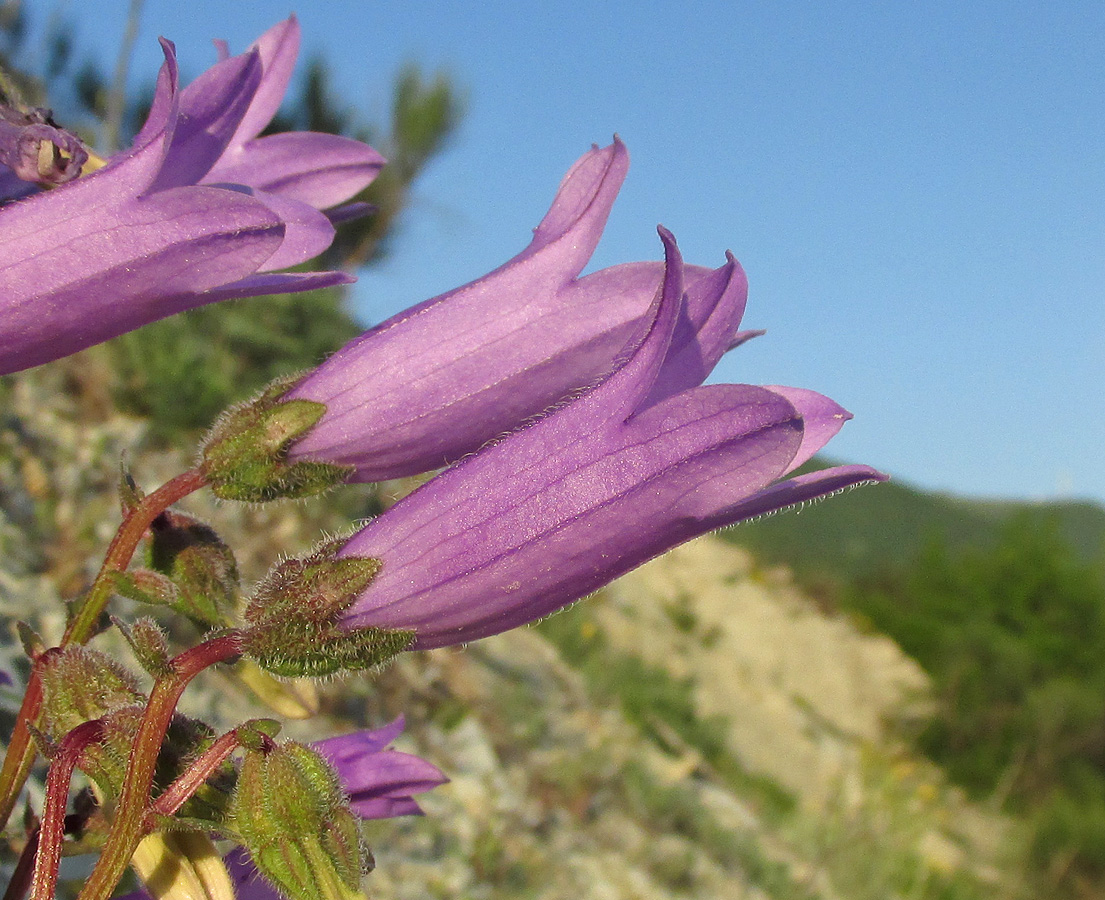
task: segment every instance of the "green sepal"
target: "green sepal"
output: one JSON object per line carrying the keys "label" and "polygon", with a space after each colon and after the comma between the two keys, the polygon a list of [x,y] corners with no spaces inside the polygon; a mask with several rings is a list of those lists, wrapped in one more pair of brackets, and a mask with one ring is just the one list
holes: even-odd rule
{"label": "green sepal", "polygon": [[322,677],[343,672],[361,671],[374,668],[393,658],[410,646],[415,636],[414,631],[396,631],[373,628],[345,630],[334,624],[299,621],[249,629],[242,651],[264,670],[280,677]]}
{"label": "green sepal", "polygon": [[144,498],[144,493],[138,486],[129,469],[125,455],[120,461],[119,499],[122,514],[126,517],[139,505]]}
{"label": "green sepal", "polygon": [[274,738],[278,735],[282,728],[281,722],[273,719],[261,718],[249,720],[236,727],[235,732],[240,745],[247,750],[259,752],[271,749]]}
{"label": "green sepal", "polygon": [[281,399],[298,379],[288,378],[273,382],[256,399],[230,409],[217,421],[202,448],[202,469],[213,492],[221,498],[246,502],[264,502],[282,498],[300,498],[314,495],[344,481],[352,471],[352,467],[310,461],[288,462],[287,451],[293,442],[304,435],[319,421],[326,411],[325,405],[314,401]]}
{"label": "green sepal", "polygon": [[243,653],[265,671],[284,677],[320,677],[344,671],[359,671],[376,667],[409,647],[414,637],[413,632],[372,628],[350,628],[342,624],[343,614],[369,586],[380,568],[380,560],[364,557],[334,557],[343,542],[339,539],[323,544],[308,556],[286,560],[274,567],[258,586],[246,609],[245,617],[249,627],[244,628]]}
{"label": "green sepal", "polygon": [[171,579],[159,572],[143,568],[139,568],[123,572],[116,572],[111,574],[112,585],[116,593],[125,598],[150,605],[163,606],[172,606],[179,599],[179,591]]}
{"label": "green sepal", "polygon": [[283,560],[272,568],[257,586],[246,607],[244,619],[252,625],[264,625],[290,618],[298,618],[321,622],[333,621],[353,603],[357,596],[371,584],[382,565],[378,559],[367,557],[334,557],[345,541],[336,539],[323,543],[307,556]]}
{"label": "green sepal", "polygon": [[171,677],[173,672],[169,647],[165,634],[153,619],[146,617],[140,618],[130,625],[113,616],[111,620],[127,641],[138,662],[146,672],[156,679]]}
{"label": "green sepal", "polygon": [[52,760],[56,755],[58,751],[58,744],[54,741],[45,733],[33,724],[28,724],[26,727],[38,753],[46,760]]}
{"label": "green sepal", "polygon": [[17,633],[25,655],[32,661],[37,660],[40,655],[46,650],[46,646],[43,640],[28,623],[20,621],[16,623]]}

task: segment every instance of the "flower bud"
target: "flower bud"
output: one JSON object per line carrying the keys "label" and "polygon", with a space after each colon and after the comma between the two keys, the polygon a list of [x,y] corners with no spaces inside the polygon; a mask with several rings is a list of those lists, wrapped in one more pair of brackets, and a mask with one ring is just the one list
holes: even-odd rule
{"label": "flower bud", "polygon": [[325,404],[307,400],[282,400],[294,381],[280,380],[273,383],[253,400],[228,410],[214,426],[202,450],[202,467],[213,492],[221,498],[250,502],[263,502],[280,498],[310,497],[344,481],[351,471],[351,467],[307,460],[290,462],[287,455],[290,444],[307,433],[326,412]]}
{"label": "flower bud", "polygon": [[103,653],[85,646],[71,645],[65,648],[48,651],[41,656],[39,668],[43,692],[42,730],[51,740],[58,741],[73,728],[87,721],[105,716],[121,709],[144,703],[146,698],[139,689],[137,679],[121,665]]}
{"label": "flower bud", "polygon": [[244,758],[231,808],[231,823],[258,870],[292,900],[318,900],[322,898],[361,899],[360,882],[368,856],[361,843],[357,821],[345,802],[338,776],[321,755],[305,745],[289,742],[265,752],[250,752]]}
{"label": "flower bud", "polygon": [[234,554],[210,526],[197,519],[169,509],[152,522],[149,561],[151,566],[172,581],[177,595],[169,601],[174,610],[186,616],[202,628],[226,627],[232,624],[232,616],[239,594],[239,575]]}

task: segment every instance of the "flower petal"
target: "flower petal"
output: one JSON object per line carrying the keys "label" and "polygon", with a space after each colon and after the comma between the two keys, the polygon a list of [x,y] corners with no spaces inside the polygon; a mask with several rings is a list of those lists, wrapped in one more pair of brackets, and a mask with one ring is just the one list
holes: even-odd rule
{"label": "flower petal", "polygon": [[258,190],[238,188],[241,192],[249,194],[269,208],[285,225],[284,237],[279,247],[260,269],[264,273],[298,265],[316,257],[330,246],[335,234],[334,226],[326,215],[306,203]]}
{"label": "flower petal", "polygon": [[145,146],[165,129],[174,127],[178,109],[178,87],[179,75],[175,49],[175,44],[161,37],[160,42],[165,61],[160,68],[150,109],[145,122],[132,144],[131,151],[136,150]]}
{"label": "flower petal", "polygon": [[620,142],[602,150],[592,150],[573,167],[530,246],[507,264],[475,282],[416,306],[367,332],[306,377],[288,396],[325,403],[327,412],[320,424],[292,448],[292,458],[314,458],[358,468],[353,480],[370,481],[412,474],[445,465],[603,376],[647,310],[658,286],[661,270],[656,264],[637,264],[604,270],[578,280],[576,276],[592,251],[624,174],[626,153]]}
{"label": "flower petal", "polygon": [[335,271],[304,273],[270,273],[253,275],[208,291],[189,305],[179,305],[180,309],[222,301],[264,295],[296,293],[327,288],[355,282],[355,278],[344,273]]}
{"label": "flower petal", "polygon": [[888,476],[870,467],[862,465],[845,465],[801,475],[773,485],[727,507],[717,510],[709,520],[714,523],[711,527],[720,527],[770,513],[828,495],[857,485],[887,481]]}
{"label": "flower petal", "polygon": [[262,77],[262,67],[259,54],[255,51],[222,61],[206,71],[184,89],[180,96],[180,116],[163,166],[154,185],[157,190],[200,182],[222,155],[249,108]]}
{"label": "flower petal", "polygon": [[827,444],[829,440],[837,434],[846,422],[852,418],[852,414],[829,398],[816,392],[806,389],[770,385],[766,388],[787,398],[802,416],[804,425],[802,445],[787,470],[788,474],[807,461]]}
{"label": "flower petal", "polygon": [[685,313],[677,324],[671,347],[646,405],[702,383],[732,344],[743,315],[747,299],[747,280],[742,269],[731,254],[727,254],[727,263],[720,268],[712,271],[695,267],[685,267],[685,276],[687,300]]}
{"label": "flower petal", "polygon": [[206,180],[238,183],[307,203],[318,209],[325,209],[348,200],[373,181],[386,160],[369,145],[342,136],[307,132],[290,132],[259,138],[239,147],[232,147],[210,171]]}
{"label": "flower petal", "polygon": [[[8,373],[65,355],[180,310],[173,298],[194,296],[254,273],[275,251],[283,239],[283,224],[262,204],[239,193],[212,188],[178,188],[130,202],[121,202],[115,182],[127,174],[121,167],[0,211],[0,259],[9,261],[0,267],[0,373]],[[43,235],[51,237],[44,247]]]}
{"label": "flower petal", "polygon": [[300,45],[301,31],[297,18],[293,13],[289,18],[273,26],[257,39],[250,49],[256,49],[260,57],[263,74],[248,111],[241,121],[230,142],[231,147],[239,147],[259,135],[269,124],[281,106],[293,73]]}

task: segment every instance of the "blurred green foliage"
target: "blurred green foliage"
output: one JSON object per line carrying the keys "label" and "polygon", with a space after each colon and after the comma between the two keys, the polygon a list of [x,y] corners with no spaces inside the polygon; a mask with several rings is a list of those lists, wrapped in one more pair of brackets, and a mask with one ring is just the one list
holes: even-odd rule
{"label": "blurred green foliage", "polygon": [[[1054,520],[1062,537],[1081,559],[1105,573],[1105,508],[1091,502],[1069,501],[1048,502],[979,500],[920,490],[893,477],[889,482],[855,488],[826,500],[810,503],[721,531],[723,538],[751,549],[763,562],[783,564],[794,570],[806,589],[824,593],[830,601],[837,589],[859,578],[871,577],[889,567],[909,565],[923,542],[930,537],[944,542],[949,549],[972,547],[985,552],[997,547],[1006,524],[1019,516]],[[797,471],[802,473],[825,468],[833,463],[817,458]]]}
{"label": "blurred green foliage", "polygon": [[253,298],[204,307],[158,322],[115,339],[103,351],[109,355],[117,380],[113,394],[119,407],[130,414],[149,418],[151,435],[166,442],[193,437],[196,431],[207,428],[231,402],[249,397],[278,376],[313,367],[362,330],[345,311],[342,291],[334,289],[303,295],[283,295]]}
{"label": "blurred green foliage", "polygon": [[932,538],[909,564],[861,580],[841,595],[841,602],[896,639],[933,676],[937,703],[933,719],[917,737],[920,746],[957,781],[979,797],[993,797],[1032,823],[1034,859],[1048,888],[1061,887],[1071,893],[1105,890],[1105,581],[1100,570],[1081,559],[1063,534],[1060,521],[1022,513],[1001,527],[994,547],[950,546]]}

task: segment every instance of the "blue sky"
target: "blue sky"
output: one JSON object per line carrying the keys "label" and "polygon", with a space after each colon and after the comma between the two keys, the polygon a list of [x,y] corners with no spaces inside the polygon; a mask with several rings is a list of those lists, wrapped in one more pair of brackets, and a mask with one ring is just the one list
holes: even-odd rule
{"label": "blue sky", "polygon": [[[370,321],[478,276],[522,249],[573,159],[617,132],[630,148],[632,167],[593,265],[659,257],[656,224],[672,228],[688,261],[717,266],[730,248],[746,268],[751,286],[746,326],[769,330],[718,366],[717,380],[793,384],[826,392],[857,415],[830,447],[836,458],[873,464],[912,484],[977,496],[1029,498],[1087,497],[1105,501],[1105,44],[1105,4],[1094,2],[712,2],[554,3],[332,0],[296,4],[146,0],[132,80],[152,79],[158,63],[157,34],[174,39],[188,75],[212,61],[209,38],[225,37],[236,51],[294,7],[303,25],[306,53],[324,51],[347,98],[377,121],[386,114],[390,80],[406,60],[447,71],[467,90],[467,115],[454,143],[422,181],[394,257],[356,286],[356,307]],[[120,0],[82,18],[73,4],[78,46],[114,54],[128,5]]]}

